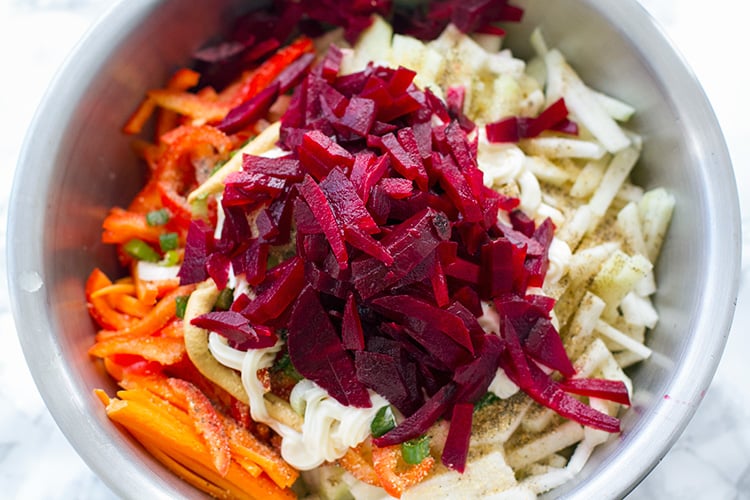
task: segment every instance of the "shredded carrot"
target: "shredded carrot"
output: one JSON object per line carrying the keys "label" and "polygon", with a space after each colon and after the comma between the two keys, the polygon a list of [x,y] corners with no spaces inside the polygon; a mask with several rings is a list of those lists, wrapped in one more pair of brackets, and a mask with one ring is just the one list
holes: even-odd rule
{"label": "shredded carrot", "polygon": [[126,134],[131,135],[139,133],[143,128],[145,124],[151,116],[156,108],[156,103],[151,98],[146,97],[127,121],[121,130]]}
{"label": "shredded carrot", "polygon": [[[192,479],[199,477],[223,491],[222,497],[257,499],[261,498],[278,499],[295,498],[291,491],[280,488],[263,473],[255,477],[247,472],[240,464],[233,460],[229,464],[226,475],[222,476],[211,466],[212,458],[208,449],[192,426],[184,423],[181,417],[176,417],[173,410],[167,409],[166,404],[142,394],[138,394],[129,399],[112,399],[105,409],[109,417],[123,426],[149,449],[157,449],[162,452],[155,457],[166,455],[181,466],[177,470],[188,469]],[[191,483],[200,488],[203,481],[195,481]],[[120,396],[130,397],[125,390]],[[216,493],[216,489],[211,488],[209,492]]]}
{"label": "shredded carrot", "polygon": [[131,272],[134,282],[135,294],[139,301],[147,306],[151,306],[155,304],[159,298],[176,290],[179,286],[179,279],[151,280],[142,280],[138,271],[137,263],[133,262],[131,268]]}
{"label": "shredded carrot", "polygon": [[[176,71],[167,84],[166,88],[170,90],[185,91],[197,85],[200,79],[200,74],[187,68],[181,68]],[[162,108],[157,109],[156,128],[156,136],[157,142],[163,134],[177,127],[179,123],[178,114],[174,111]]]}
{"label": "shredded carrot", "polygon": [[130,294],[132,295],[135,291],[135,286],[131,283],[115,283],[104,287],[97,290],[91,294],[91,298],[96,298],[108,295],[115,294]]}
{"label": "shredded carrot", "polygon": [[207,493],[215,498],[225,498],[228,492],[195,473],[190,469],[171,457],[166,453],[155,443],[150,439],[142,435],[137,438],[148,452],[163,464],[170,470],[189,484],[198,489]]}
{"label": "shredded carrot", "polygon": [[176,311],[176,298],[182,296],[188,296],[193,290],[196,285],[185,285],[177,288],[158,301],[148,314],[128,327],[116,330],[102,330],[97,335],[98,341],[116,337],[144,337],[152,334],[166,325],[169,321],[175,317]]}
{"label": "shredded carrot", "polygon": [[149,226],[146,220],[145,213],[137,213],[125,210],[119,207],[111,208],[109,215],[105,219],[102,225],[104,230],[102,237],[102,243],[123,244],[135,238],[151,243],[158,243],[160,235],[166,232],[164,228],[160,226]]}
{"label": "shredded carrot", "polygon": [[224,118],[231,108],[225,104],[208,99],[189,92],[166,89],[155,89],[147,93],[148,98],[152,100],[159,106],[204,123],[209,122],[218,121]]}
{"label": "shredded carrot", "polygon": [[[185,354],[183,321],[176,317],[176,297],[190,295],[196,285],[180,286],[178,279],[157,281],[141,279],[136,261],[124,251],[123,245],[136,237],[159,250],[160,237],[168,232],[177,232],[182,253],[188,226],[194,217],[186,195],[209,176],[217,163],[225,160],[259,124],[229,136],[210,124],[216,124],[233,108],[265,89],[287,66],[314,47],[311,39],[303,37],[274,52],[263,64],[241,76],[219,94],[211,86],[194,90],[202,75],[185,67],[177,70],[163,88],[150,90],[123,126],[125,134],[140,134],[155,113],[153,143],[138,138],[133,143],[134,150],[150,166],[146,183],[126,208],[112,208],[103,222],[102,242],[116,245],[120,263],[129,268],[128,278],[114,282],[97,268],[88,278],[85,291],[90,314],[101,327],[88,354],[102,359],[106,371],[124,388],[111,398],[99,388],[93,392],[106,408],[107,415],[130,432],[152,455],[185,481],[210,495],[223,498],[274,499],[296,498],[291,489],[300,473],[283,460],[277,448],[267,443],[271,429],[251,421],[249,407],[203,376]],[[170,218],[165,225],[149,226],[145,215],[157,209],[167,209]],[[367,466],[374,485],[380,477],[366,459],[357,455]],[[276,114],[288,105],[288,96],[281,97],[275,109]]]}
{"label": "shredded carrot", "polygon": [[89,349],[88,353],[93,356],[104,358],[119,353],[140,355],[146,360],[155,361],[164,365],[171,365],[178,362],[185,354],[185,347],[182,339],[166,337],[141,337],[120,336],[103,339],[97,342]]}
{"label": "shredded carrot", "polygon": [[111,400],[107,394],[101,389],[94,389],[93,394],[100,400],[104,406],[107,406],[110,402]]}
{"label": "shredded carrot", "polygon": [[277,452],[256,438],[253,434],[242,428],[233,420],[224,417],[224,424],[230,439],[229,441],[233,456],[243,456],[258,464],[279,487],[286,488],[291,486],[299,476],[299,472],[286,463]]}
{"label": "shredded carrot", "polygon": [[136,297],[132,295],[124,294],[108,294],[108,299],[114,308],[123,313],[128,314],[134,317],[141,318],[145,317],[151,309],[147,304],[145,304]]}

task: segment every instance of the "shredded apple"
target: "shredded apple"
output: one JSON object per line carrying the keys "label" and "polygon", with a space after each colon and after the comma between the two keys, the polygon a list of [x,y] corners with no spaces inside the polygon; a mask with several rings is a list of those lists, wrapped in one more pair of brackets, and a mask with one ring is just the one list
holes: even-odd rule
{"label": "shredded apple", "polygon": [[[597,320],[641,346],[633,352],[643,355],[642,333],[655,325],[620,316],[618,304],[648,312],[652,261],[637,252],[661,244],[649,236],[668,222],[669,198],[660,197],[662,216],[647,220],[648,206],[624,209],[623,226],[649,229],[625,232],[625,244],[596,241],[596,227],[613,211],[626,177],[611,181],[607,168],[633,168],[628,154],[639,142],[608,152],[595,138],[600,128],[570,112],[558,78],[577,78],[567,66],[555,67],[537,33],[541,64],[547,63],[547,94],[512,56],[480,47],[463,31],[498,47],[504,32],[493,23],[519,20],[523,11],[503,1],[435,2],[417,13],[385,2],[279,2],[241,18],[229,40],[197,51],[195,70],[180,69],[163,89],[152,89],[123,130],[138,134],[152,112],[158,111],[156,143],[137,147],[152,168],[151,178],[127,210],[115,207],[104,222],[103,241],[118,245],[121,262],[131,270],[129,281],[115,283],[95,269],[86,286],[89,311],[102,329],[90,351],[125,389],[113,399],[97,391],[111,418],[126,427],[159,461],[191,484],[217,497],[284,498],[309,494],[331,495],[334,486],[358,495],[402,496],[457,492],[480,494],[476,482],[488,457],[509,474],[508,484],[484,492],[514,489],[539,493],[560,483],[537,480],[552,471],[559,450],[587,438],[588,450],[621,429],[616,409],[630,403],[631,386],[621,367],[640,359],[623,352],[622,342],[593,335]],[[611,194],[562,195],[562,188],[583,190],[575,176],[595,178]],[[515,457],[538,438],[546,450],[528,464]],[[540,438],[566,418],[572,422],[558,441]],[[130,250],[135,243],[161,262],[147,262]],[[494,452],[471,451],[475,439],[493,443]],[[435,63],[406,62],[410,50]],[[393,35],[391,26],[375,14],[390,16],[399,34]],[[373,424],[386,406],[391,419]],[[582,425],[599,432],[584,439]],[[487,411],[496,430],[486,433]],[[621,130],[609,116],[606,130]]]}

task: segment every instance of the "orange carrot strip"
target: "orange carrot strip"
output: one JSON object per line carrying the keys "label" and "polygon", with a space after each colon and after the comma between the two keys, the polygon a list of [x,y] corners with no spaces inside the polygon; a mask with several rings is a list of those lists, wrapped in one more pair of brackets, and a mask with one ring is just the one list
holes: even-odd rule
{"label": "orange carrot strip", "polygon": [[135,292],[135,288],[133,284],[123,283],[113,283],[112,285],[108,285],[93,292],[91,295],[92,298],[96,298],[112,294],[131,294],[131,295]]}
{"label": "orange carrot strip", "polygon": [[95,321],[103,328],[116,329],[126,329],[133,325],[136,319],[115,310],[104,297],[93,297],[96,291],[112,285],[112,283],[106,275],[99,269],[95,268],[90,275],[85,286],[85,292],[87,300],[87,306],[90,314]]}
{"label": "orange carrot strip", "polygon": [[[200,73],[186,68],[181,68],[176,71],[167,83],[166,88],[172,90],[185,91],[197,85],[200,79]],[[160,137],[164,134],[175,128],[178,124],[178,116],[176,112],[162,108],[157,109],[156,126],[156,131],[155,133],[157,142]]]}
{"label": "orange carrot strip", "polygon": [[151,392],[160,398],[167,401],[186,412],[187,406],[184,400],[180,398],[172,389],[167,382],[167,377],[162,374],[145,375],[134,373],[127,373],[125,377],[120,380],[120,386],[128,390],[139,389],[144,389]]}
{"label": "orange carrot strip", "polygon": [[117,354],[133,354],[141,356],[146,360],[151,361],[155,361],[163,365],[171,365],[178,362],[185,354],[185,348],[183,340],[178,338],[160,337],[129,337],[114,337],[99,341],[90,348],[88,354],[98,357],[103,358]]}
{"label": "orange carrot strip", "polygon": [[137,389],[131,389],[121,390],[117,392],[117,397],[122,400],[139,402],[147,406],[151,406],[154,411],[158,411],[166,417],[173,418],[177,420],[184,425],[192,427],[193,423],[191,417],[184,411],[171,404],[167,401],[159,397],[146,389],[139,388]]}
{"label": "orange carrot strip", "polygon": [[153,113],[156,108],[156,103],[151,98],[146,97],[136,109],[126,122],[122,129],[123,133],[130,135],[140,133],[146,123]]}
{"label": "orange carrot strip", "polygon": [[373,463],[375,471],[379,478],[382,486],[388,494],[397,498],[410,486],[418,483],[426,477],[433,466],[435,461],[433,457],[429,456],[424,459],[420,464],[409,466],[403,472],[399,471],[399,461],[401,458],[401,450],[400,445],[395,445],[384,447],[378,447],[373,444],[372,451]]}
{"label": "orange carrot strip", "polygon": [[166,89],[155,89],[147,93],[148,98],[152,100],[159,106],[189,117],[195,120],[206,122],[218,121],[224,118],[231,108],[225,104],[210,100],[192,93],[182,91]]}
{"label": "orange carrot strip", "polygon": [[233,457],[242,456],[258,464],[279,487],[284,488],[290,487],[299,477],[299,472],[282,459],[278,452],[259,440],[250,432],[242,428],[233,420],[225,417],[224,424],[229,438],[229,442],[233,453]]}
{"label": "orange carrot strip", "polygon": [[106,393],[106,392],[101,389],[94,389],[93,393],[102,403],[105,407],[109,404],[111,400],[107,394]]}
{"label": "orange carrot strip", "polygon": [[164,233],[165,229],[160,226],[149,226],[144,213],[137,213],[130,211],[123,210],[122,208],[116,207],[111,209],[109,214],[103,222],[102,226],[104,230],[102,237],[102,243],[122,244],[134,238],[138,238],[144,241],[152,243],[158,243],[160,235]]}
{"label": "orange carrot strip", "polygon": [[188,456],[183,455],[178,451],[174,451],[173,456],[198,474],[227,491],[223,498],[259,500],[272,499],[284,499],[297,498],[288,490],[281,490],[264,474],[254,477],[250,474],[239,464],[233,461],[226,477],[219,476],[211,467]]}
{"label": "orange carrot strip", "polygon": [[137,262],[131,262],[131,275],[133,279],[136,298],[146,306],[153,306],[159,298],[163,297],[167,294],[172,292],[179,287],[179,278],[174,278],[159,280],[145,280],[141,279],[138,269]]}
{"label": "orange carrot strip", "polygon": [[214,469],[207,465],[211,459],[205,446],[192,429],[164,416],[146,404],[133,401],[113,400],[107,407],[107,414],[113,420],[121,424],[140,441],[150,441],[170,456],[205,479],[225,490],[236,498],[263,499],[276,499],[295,498],[290,491],[281,489],[263,474],[254,478],[237,464],[232,462],[226,477],[220,476]]}
{"label": "orange carrot strip", "polygon": [[221,476],[226,476],[231,460],[231,454],[228,437],[221,419],[219,415],[207,397],[194,386],[185,380],[170,378],[168,382],[171,388],[185,398],[188,403],[188,414],[193,421],[196,429],[202,437],[210,452],[214,466]]}
{"label": "orange carrot strip", "polygon": [[189,484],[215,498],[223,498],[227,496],[227,491],[221,488],[200,476],[189,469],[163,451],[152,440],[145,436],[138,434],[137,439],[146,450],[171,471]]}
{"label": "orange carrot strip", "polygon": [[262,468],[257,464],[253,461],[243,456],[239,455],[232,454],[231,460],[240,466],[249,474],[254,477],[258,477],[264,472]]}
{"label": "orange carrot strip", "polygon": [[175,317],[176,311],[176,297],[189,295],[195,287],[195,285],[185,285],[177,288],[159,300],[147,315],[129,327],[116,330],[106,330],[100,331],[97,335],[97,340],[102,340],[115,337],[142,337],[150,335],[156,332],[164,326]]}
{"label": "orange carrot strip", "polygon": [[[139,318],[145,317],[152,308],[146,305],[135,297],[131,295],[121,294],[113,294],[108,296],[108,299],[115,309],[123,313]],[[131,288],[135,288],[132,285]]]}

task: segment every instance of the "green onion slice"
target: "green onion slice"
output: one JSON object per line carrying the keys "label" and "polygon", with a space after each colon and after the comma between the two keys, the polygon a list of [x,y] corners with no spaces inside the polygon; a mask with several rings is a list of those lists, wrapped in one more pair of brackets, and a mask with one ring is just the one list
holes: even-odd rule
{"label": "green onion slice", "polygon": [[172,250],[176,250],[178,246],[178,237],[177,233],[171,232],[169,233],[161,234],[159,237],[159,242],[161,250],[165,252]]}
{"label": "green onion slice", "polygon": [[179,264],[180,260],[180,252],[177,250],[169,250],[165,252],[163,259],[160,262],[161,265],[166,266],[174,266]]}
{"label": "green onion slice", "polygon": [[163,208],[161,209],[151,211],[146,214],[146,221],[149,226],[163,226],[168,222],[170,218],[170,212],[166,209]]}
{"label": "green onion slice", "polygon": [[175,299],[176,311],[175,313],[178,318],[182,319],[184,318],[189,296],[176,296]]}
{"label": "green onion slice", "polygon": [[134,238],[123,245],[123,250],[134,259],[151,262],[158,262],[160,259],[160,255],[147,243],[140,239]]}
{"label": "green onion slice", "polygon": [[214,308],[218,310],[226,311],[229,310],[234,300],[234,296],[233,289],[229,288],[224,288],[219,294],[215,303]]}
{"label": "green onion slice", "polygon": [[371,424],[371,432],[374,437],[380,437],[392,429],[396,426],[395,418],[390,406],[384,406],[378,410]]}
{"label": "green onion slice", "polygon": [[430,449],[429,446],[429,438],[427,435],[423,435],[417,438],[401,443],[402,457],[407,464],[416,465],[421,463],[429,454]]}

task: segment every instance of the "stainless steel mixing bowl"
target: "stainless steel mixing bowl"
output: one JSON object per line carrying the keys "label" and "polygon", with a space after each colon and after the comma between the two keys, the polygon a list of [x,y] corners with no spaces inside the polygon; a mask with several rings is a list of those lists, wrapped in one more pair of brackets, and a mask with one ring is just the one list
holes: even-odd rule
{"label": "stainless steel mixing bowl", "polygon": [[[115,274],[115,252],[100,243],[100,224],[110,205],[127,203],[143,180],[143,169],[129,149],[129,140],[118,131],[147,88],[157,87],[176,66],[187,63],[189,54],[230,18],[240,2],[188,0],[119,2],[83,40],[52,84],[29,131],[13,187],[8,236],[8,272],[17,328],[34,379],[57,423],[86,462],[120,496],[136,498],[172,498],[197,495],[196,491],[168,472],[108,419],[91,389],[101,386],[112,393],[114,385],[86,353],[95,329],[87,313],[83,290],[85,278],[94,265]],[[632,125],[645,139],[644,155],[634,175],[645,187],[664,186],[676,196],[678,206],[656,274],[660,285],[656,302],[662,319],[649,340],[654,356],[631,371],[636,389],[634,406],[623,415],[624,434],[596,452],[581,475],[549,495],[590,499],[625,496],[672,446],[700,403],[720,358],[731,323],[738,286],[740,255],[740,221],[737,193],[729,157],[714,113],[695,78],[647,13],[633,0],[517,0],[527,9],[523,23],[510,29],[511,47],[520,55],[529,55],[528,34],[540,25],[551,45],[560,47],[587,82],[634,105],[639,110]]]}

